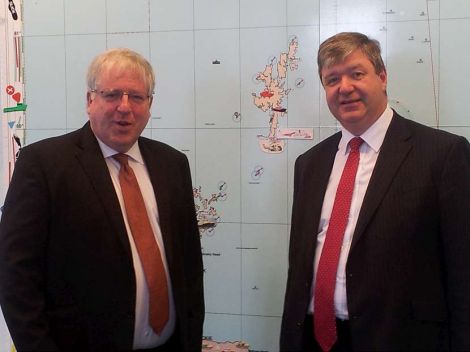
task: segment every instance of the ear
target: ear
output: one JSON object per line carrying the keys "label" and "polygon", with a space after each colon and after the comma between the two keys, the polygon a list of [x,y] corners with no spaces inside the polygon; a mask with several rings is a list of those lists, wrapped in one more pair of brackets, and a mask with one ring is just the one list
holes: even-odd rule
{"label": "ear", "polygon": [[90,107],[93,101],[92,96],[91,97],[92,93],[89,91],[88,90],[86,97],[87,104],[86,105],[86,110],[89,115],[90,112]]}
{"label": "ear", "polygon": [[91,103],[92,101],[91,94],[93,94],[89,91],[88,91],[86,96],[87,104],[87,108]]}
{"label": "ear", "polygon": [[[319,72],[319,76],[320,82],[323,88],[325,88],[324,82],[324,78],[323,73],[324,72]],[[323,71],[323,69],[321,70]]]}
{"label": "ear", "polygon": [[153,97],[152,95],[149,99],[149,111],[151,109],[153,101]]}
{"label": "ear", "polygon": [[387,85],[387,73],[385,69],[383,71],[378,74],[380,75],[378,75],[382,83],[383,92],[384,91],[386,91]]}

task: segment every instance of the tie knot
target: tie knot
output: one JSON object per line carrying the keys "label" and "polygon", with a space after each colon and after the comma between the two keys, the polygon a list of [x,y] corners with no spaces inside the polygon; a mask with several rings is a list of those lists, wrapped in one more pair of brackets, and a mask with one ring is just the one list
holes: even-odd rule
{"label": "tie knot", "polygon": [[351,139],[349,143],[351,150],[351,152],[358,152],[360,147],[361,146],[363,142],[362,138],[358,137],[354,137],[356,138]]}
{"label": "tie knot", "polygon": [[122,153],[118,153],[118,154],[113,155],[113,158],[118,161],[120,165],[128,165],[128,155]]}

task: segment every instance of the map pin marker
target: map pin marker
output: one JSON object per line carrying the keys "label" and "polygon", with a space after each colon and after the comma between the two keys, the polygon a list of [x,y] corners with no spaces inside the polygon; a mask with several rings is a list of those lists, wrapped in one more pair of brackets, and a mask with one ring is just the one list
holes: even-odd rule
{"label": "map pin marker", "polygon": [[15,91],[15,89],[12,85],[8,85],[6,88],[6,91],[8,95],[12,95]]}
{"label": "map pin marker", "polygon": [[12,98],[18,103],[20,102],[21,98],[21,94],[20,92],[16,92],[16,93],[12,95]]}

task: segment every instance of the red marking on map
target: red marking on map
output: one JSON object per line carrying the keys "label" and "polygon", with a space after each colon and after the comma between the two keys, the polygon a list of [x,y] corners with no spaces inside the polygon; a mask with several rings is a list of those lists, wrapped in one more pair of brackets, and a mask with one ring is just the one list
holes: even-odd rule
{"label": "red marking on map", "polygon": [[12,97],[18,104],[21,100],[21,93],[19,92],[17,92],[13,94]]}
{"label": "red marking on map", "polygon": [[285,108],[279,107],[275,107],[271,109],[274,111],[279,112],[285,112],[288,110]]}
{"label": "red marking on map", "polygon": [[260,95],[265,98],[269,98],[273,96],[275,94],[269,91],[270,90],[266,90],[262,92],[261,91]]}
{"label": "red marking on map", "polygon": [[15,88],[11,85],[9,85],[6,87],[6,91],[8,95],[10,95],[14,94],[15,90]]}

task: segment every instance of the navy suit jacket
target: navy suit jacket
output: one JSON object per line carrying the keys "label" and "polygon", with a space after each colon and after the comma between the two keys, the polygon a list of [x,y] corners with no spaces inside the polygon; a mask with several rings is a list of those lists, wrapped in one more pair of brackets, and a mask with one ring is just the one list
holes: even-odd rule
{"label": "navy suit jacket", "polygon": [[[119,203],[107,166],[96,139],[88,123],[83,128],[71,133],[29,145],[21,151],[7,195],[0,225],[0,303],[13,340],[18,350],[102,350],[132,350],[135,313],[135,296],[136,286],[130,245]],[[162,143],[141,137],[138,142],[148,170],[158,204],[160,225],[173,289],[177,319],[175,338],[177,350],[200,350],[204,315],[202,262],[200,240],[195,213],[189,166],[185,155]]]}
{"label": "navy suit jacket", "polygon": [[[353,348],[358,351],[375,350],[470,350],[470,146],[466,139],[407,120],[395,113],[385,137],[359,215],[346,265],[346,289]],[[341,134],[337,133],[300,156],[296,161],[288,276],[281,330],[280,347],[282,351],[297,351],[302,349],[304,322],[310,298],[316,241],[322,204]]]}

